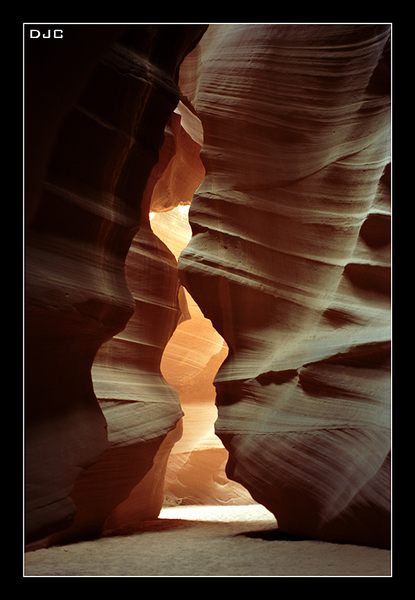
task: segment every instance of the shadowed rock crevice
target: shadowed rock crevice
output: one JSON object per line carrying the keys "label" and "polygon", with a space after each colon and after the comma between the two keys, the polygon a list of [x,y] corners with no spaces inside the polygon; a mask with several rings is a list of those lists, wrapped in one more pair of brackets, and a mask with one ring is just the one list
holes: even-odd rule
{"label": "shadowed rock crevice", "polygon": [[[66,26],[64,38],[51,50],[49,39],[26,40],[26,207],[27,211],[26,252],[26,529],[28,542],[65,527],[77,512],[86,519],[82,527],[86,533],[102,516],[75,505],[71,495],[77,496],[76,484],[82,477],[83,469],[104,457],[111,443],[111,423],[107,425],[94,393],[90,372],[94,357],[101,345],[124,327],[134,311],[135,302],[127,286],[124,273],[124,262],[132,240],[140,226],[142,213],[148,219],[152,189],[156,182],[149,176],[158,159],[166,124],[179,100],[178,71],[182,58],[197,44],[206,26],[177,26],[144,25],[136,26],[86,28],[82,26]],[[175,427],[181,411],[177,408],[163,410],[164,426],[153,428],[153,434],[123,441],[136,453],[136,442],[159,437]],[[160,281],[153,285],[165,288],[174,315],[178,287],[177,276],[166,285],[170,269],[166,263]],[[160,337],[167,340],[174,326],[170,319],[165,323],[159,318]],[[160,250],[155,248],[155,261]]]}

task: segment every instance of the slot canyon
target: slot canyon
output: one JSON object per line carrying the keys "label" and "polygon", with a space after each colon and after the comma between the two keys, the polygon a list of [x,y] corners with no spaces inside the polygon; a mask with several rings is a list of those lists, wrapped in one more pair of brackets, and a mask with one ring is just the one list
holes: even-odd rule
{"label": "slot canyon", "polygon": [[277,575],[390,575],[390,418],[390,24],[62,24],[63,39],[30,38],[25,24],[25,378],[25,576]]}

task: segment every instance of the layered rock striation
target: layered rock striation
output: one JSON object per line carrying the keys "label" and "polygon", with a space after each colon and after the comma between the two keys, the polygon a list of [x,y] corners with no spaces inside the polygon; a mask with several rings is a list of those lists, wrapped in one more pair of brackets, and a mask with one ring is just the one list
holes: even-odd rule
{"label": "layered rock striation", "polygon": [[[249,501],[240,486],[232,486],[222,472],[227,453],[213,436],[212,378],[219,368],[215,381],[218,415],[216,430],[230,454],[226,473],[275,514],[281,529],[298,536],[384,546],[389,542],[390,439],[389,374],[390,201],[389,28],[384,25],[241,25],[206,25],[66,26],[63,41],[35,40],[26,43],[26,466],[27,542],[48,536],[48,543],[134,529],[138,521],[157,517],[165,492],[186,502]],[[176,261],[183,232],[168,210],[190,204],[191,241],[180,257],[180,278],[193,298],[181,290]],[[182,433],[183,408],[189,423],[167,470],[167,457]],[[170,249],[152,231],[168,231]]]}
{"label": "layered rock striation", "polygon": [[[144,214],[147,224],[151,197],[157,179],[149,177],[158,160],[166,124],[179,101],[178,70],[183,57],[196,45],[206,26],[174,26],[146,25],[90,28],[66,26],[64,38],[51,48],[52,39],[31,40],[26,45],[26,115],[27,119],[26,156],[27,179],[26,260],[26,530],[28,542],[70,525],[76,511],[80,520],[73,535],[96,534],[115,505],[122,501],[150,467],[166,432],[174,428],[181,414],[174,392],[166,388],[156,372],[162,346],[171,334],[177,314],[177,275],[167,250],[145,226],[130,255],[140,259],[129,270],[140,277],[139,291],[127,289],[123,263]],[[105,419],[97,402],[91,379],[91,368],[99,346],[122,329],[139,305],[154,332],[142,334],[137,319],[110,354],[125,362],[125,371],[136,377],[137,359],[126,355],[127,347],[135,348],[134,334],[148,350],[138,359],[141,380],[133,393],[127,383],[121,390],[122,401],[111,390],[105,397]],[[153,411],[150,418],[144,402],[153,385]],[[104,348],[99,364],[112,359]],[[92,480],[85,479],[85,469],[89,464]],[[114,468],[120,468],[117,484],[113,480]],[[138,444],[147,444],[143,459]],[[86,505],[97,502],[95,514]],[[135,459],[133,470],[127,464]]]}
{"label": "layered rock striation", "polygon": [[194,236],[179,261],[182,282],[228,345],[230,351],[215,380],[219,416],[215,429],[229,451],[228,476],[243,484],[255,499],[274,513],[281,529],[293,534],[323,539],[386,546],[389,542],[390,417],[389,362],[390,319],[389,294],[390,207],[389,202],[389,27],[382,25],[213,25],[181,68],[181,85],[203,122],[205,141],[202,157],[207,174],[193,201],[189,216]]}

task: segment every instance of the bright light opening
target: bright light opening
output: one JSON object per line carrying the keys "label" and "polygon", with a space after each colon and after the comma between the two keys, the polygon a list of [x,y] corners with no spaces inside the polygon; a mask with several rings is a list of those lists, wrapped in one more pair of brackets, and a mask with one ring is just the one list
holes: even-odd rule
{"label": "bright light opening", "polygon": [[185,205],[180,205],[177,207],[179,214],[183,215],[187,215],[189,214],[190,206],[189,204]]}
{"label": "bright light opening", "polygon": [[[164,351],[161,366],[162,374],[166,380],[178,393],[185,416],[183,420],[183,436],[173,447],[168,463],[165,481],[165,505],[172,507],[179,505],[238,505],[255,504],[246,489],[226,477],[225,470],[228,454],[214,431],[214,423],[217,417],[215,402],[216,393],[213,381],[228,352],[227,344],[213,326],[210,320],[206,319],[196,303],[187,291],[183,289],[190,318],[179,323]],[[192,234],[188,219],[190,204],[182,204],[167,212],[150,213],[151,229],[166,245],[177,258],[190,241]]]}
{"label": "bright light opening", "polygon": [[275,516],[263,506],[259,504],[253,504],[248,506],[244,505],[211,505],[163,507],[159,517],[161,519],[173,519],[208,522],[239,522],[246,521],[265,522],[269,523],[270,528],[275,526]]}

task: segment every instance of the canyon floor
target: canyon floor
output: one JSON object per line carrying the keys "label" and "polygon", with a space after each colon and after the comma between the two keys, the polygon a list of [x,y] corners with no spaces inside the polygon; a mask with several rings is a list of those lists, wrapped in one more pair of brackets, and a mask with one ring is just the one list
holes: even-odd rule
{"label": "canyon floor", "polygon": [[124,536],[106,537],[96,540],[28,552],[25,556],[25,576],[386,576],[390,575],[390,551],[351,545],[334,544],[307,540],[288,540],[279,535],[274,517],[261,505],[243,506],[181,506],[163,508],[159,520],[146,523],[140,532]]}

